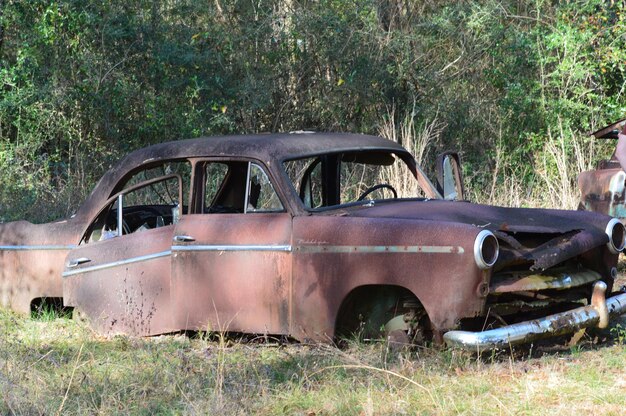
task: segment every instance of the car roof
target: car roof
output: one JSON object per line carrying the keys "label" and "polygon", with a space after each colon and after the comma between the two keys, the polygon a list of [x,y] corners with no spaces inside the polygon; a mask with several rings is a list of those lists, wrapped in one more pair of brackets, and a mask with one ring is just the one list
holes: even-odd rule
{"label": "car roof", "polygon": [[291,133],[244,135],[203,137],[193,139],[173,141],[153,145],[130,153],[121,163],[139,164],[144,160],[151,159],[156,160],[177,157],[230,156],[252,158],[268,161],[272,159],[284,160],[322,153],[361,149],[387,149],[402,152],[406,152],[404,148],[396,143],[380,137],[359,134],[341,133],[325,133],[297,132]]}
{"label": "car roof", "polygon": [[359,150],[386,150],[404,154],[412,159],[409,153],[398,143],[376,136],[348,133],[329,133],[296,132],[286,133],[221,136],[215,136],[165,142],[153,145],[133,151],[121,160],[103,176],[76,215],[88,215],[109,197],[117,183],[134,170],[142,166],[157,163],[164,160],[200,157],[240,157],[260,160],[271,166],[275,162],[320,154]]}

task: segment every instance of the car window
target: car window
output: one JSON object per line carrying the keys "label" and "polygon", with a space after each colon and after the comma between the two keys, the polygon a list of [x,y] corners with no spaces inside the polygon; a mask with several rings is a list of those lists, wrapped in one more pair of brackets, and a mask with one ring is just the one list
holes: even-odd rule
{"label": "car window", "polygon": [[185,160],[168,160],[141,170],[135,173],[128,179],[124,182],[122,186],[117,186],[114,193],[118,192],[122,189],[128,189],[142,182],[156,178],[172,174],[178,174],[182,178],[183,184],[183,201],[181,201],[185,213],[189,203],[189,191],[191,172],[191,165],[189,161]]}
{"label": "car window", "polygon": [[203,213],[238,213],[271,212],[283,211],[284,209],[265,171],[257,164],[245,161],[220,161],[216,162],[206,162],[204,166],[204,182]]}
{"label": "car window", "polygon": [[[105,207],[94,221],[87,231],[83,239],[83,243],[99,241],[174,224],[178,221],[180,214],[180,203],[182,179],[179,175],[174,174],[149,180],[130,187],[119,193],[117,197],[111,198]],[[121,207],[121,223],[118,213]]]}
{"label": "car window", "polygon": [[321,159],[318,157],[314,158],[309,158],[294,160],[286,162],[285,167],[289,176],[292,180],[301,200],[307,208],[317,208],[323,206]]}
{"label": "car window", "polygon": [[205,193],[204,200],[205,206],[209,207],[213,206],[220,187],[221,188],[228,173],[229,169],[227,164],[218,162],[210,162],[205,165]]}
{"label": "car window", "polygon": [[178,205],[179,201],[179,188],[176,176],[169,179],[160,181],[143,186],[128,192],[124,193],[123,204],[124,207],[164,205]]}
{"label": "car window", "polygon": [[283,211],[283,206],[278,197],[268,177],[261,167],[256,164],[252,163],[250,165],[250,170],[248,188],[248,199],[247,212],[270,212]]}
{"label": "car window", "polygon": [[385,200],[397,198],[419,198],[425,195],[407,164],[399,157],[393,153],[380,151],[357,151],[337,154],[330,154],[286,161],[284,167],[290,179],[295,190],[306,208],[313,209],[351,203],[363,200]]}

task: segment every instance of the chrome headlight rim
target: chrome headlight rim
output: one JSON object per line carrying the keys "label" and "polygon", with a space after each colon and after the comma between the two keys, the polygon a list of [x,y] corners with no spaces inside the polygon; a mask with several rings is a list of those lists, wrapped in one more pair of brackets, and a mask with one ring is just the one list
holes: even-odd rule
{"label": "chrome headlight rim", "polygon": [[491,231],[487,230],[481,230],[476,237],[474,245],[474,258],[477,265],[480,269],[486,270],[494,266],[497,261],[499,254],[499,244],[497,239]]}
{"label": "chrome headlight rim", "polygon": [[[613,218],[608,222],[606,227],[605,232],[609,239],[607,246],[610,252],[614,254],[618,254],[622,252],[626,243],[626,230],[623,224],[617,219]],[[618,227],[617,233],[616,231],[616,227]],[[616,245],[616,240],[619,242]]]}

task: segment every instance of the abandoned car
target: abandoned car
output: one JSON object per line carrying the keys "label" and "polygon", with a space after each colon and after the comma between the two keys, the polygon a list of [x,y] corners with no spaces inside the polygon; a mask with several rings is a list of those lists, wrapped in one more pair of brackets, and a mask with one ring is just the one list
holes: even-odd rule
{"label": "abandoned car", "polygon": [[615,219],[593,212],[503,208],[464,202],[458,156],[448,152],[437,159],[437,185],[432,184],[404,147],[382,138],[355,134],[300,133],[211,137],[157,144],[131,153],[103,177],[73,218],[40,226],[24,221],[0,224],[0,297],[2,305],[27,313],[41,298],[58,299],[86,318],[95,329],[106,334],[124,333],[143,336],[186,330],[229,331],[287,336],[297,340],[331,341],[343,335],[368,338],[388,336],[408,342],[434,341],[467,348],[494,348],[575,331],[587,327],[605,327],[611,316],[626,312],[626,294],[612,291],[618,255],[624,246],[625,227]]}
{"label": "abandoned car", "polygon": [[[581,193],[581,200],[579,205],[579,209],[603,213],[618,218],[623,222],[626,222],[626,194],[625,190],[626,174],[622,169],[614,151],[612,155],[608,160],[601,160],[598,165],[597,169],[583,172],[578,175],[578,182]],[[590,134],[590,135],[597,139],[613,140],[617,141],[619,133],[626,122],[626,118]]]}

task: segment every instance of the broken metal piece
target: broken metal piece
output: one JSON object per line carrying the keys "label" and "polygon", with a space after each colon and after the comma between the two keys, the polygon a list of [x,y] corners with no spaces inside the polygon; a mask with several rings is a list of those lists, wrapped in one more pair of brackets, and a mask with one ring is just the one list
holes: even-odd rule
{"label": "broken metal piece", "polygon": [[[625,190],[626,174],[621,168],[620,164],[614,152],[610,159],[600,161],[598,165],[597,169],[583,172],[578,175],[578,184],[581,191],[581,197],[579,209],[603,213],[621,219],[623,222],[626,218],[626,194]],[[622,119],[597,131],[589,134],[598,139],[618,139],[618,134],[623,128],[624,123],[626,119]]]}
{"label": "broken metal piece", "polygon": [[606,283],[599,281],[594,285],[591,300],[591,304],[595,309],[598,313],[599,317],[598,328],[607,328],[609,320],[609,314],[605,294],[607,287]]}
{"label": "broken metal piece", "polygon": [[626,313],[626,294],[618,294],[604,301],[604,291],[607,285],[600,281],[596,285],[597,291],[597,305],[593,304],[534,320],[523,322],[485,331],[476,332],[453,330],[444,334],[444,340],[448,346],[482,350],[506,347],[512,345],[529,342],[550,336],[555,336],[573,332],[583,328],[605,325],[604,320],[608,321],[608,316],[616,316]]}
{"label": "broken metal piece", "polygon": [[596,131],[588,133],[590,136],[594,136],[597,139],[617,139],[618,135],[626,121],[626,117],[625,119],[621,119],[616,122],[611,124]]}
{"label": "broken metal piece", "polygon": [[562,290],[580,286],[599,280],[601,277],[598,272],[590,270],[582,270],[573,272],[565,271],[549,274],[534,274],[526,275],[523,273],[512,273],[507,276],[498,275],[493,277],[489,292],[495,294],[501,293],[522,292],[526,291],[531,292],[550,289]]}

